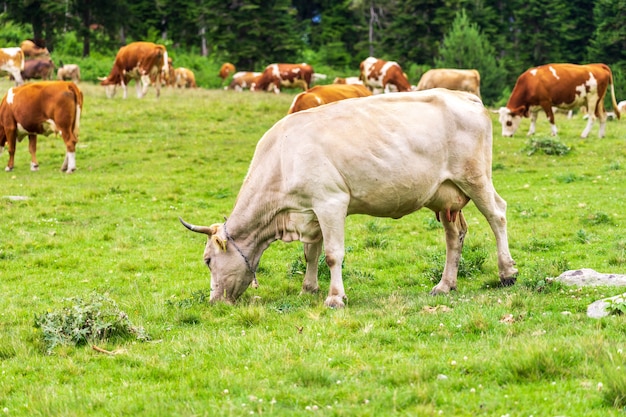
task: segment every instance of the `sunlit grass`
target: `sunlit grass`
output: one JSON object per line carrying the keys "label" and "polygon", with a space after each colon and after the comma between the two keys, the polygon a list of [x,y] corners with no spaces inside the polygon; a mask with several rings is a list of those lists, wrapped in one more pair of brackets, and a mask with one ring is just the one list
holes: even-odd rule
{"label": "sunlit grass", "polygon": [[[558,117],[559,142],[572,149],[565,155],[527,154],[527,119],[514,138],[502,138],[494,117],[494,186],[508,203],[509,242],[520,272],[516,287],[499,287],[494,237],[486,221],[471,203],[464,211],[469,227],[457,291],[447,296],[430,297],[428,293],[441,274],[445,252],[444,231],[431,212],[423,211],[398,220],[353,216],[347,219],[344,276],[349,301],[345,310],[328,310],[323,304],[330,278],[323,257],[320,263],[320,294],[299,296],[305,266],[301,243],[274,243],[261,258],[258,289],[249,289],[236,305],[208,305],[209,273],[201,258],[206,238],[186,231],[177,220],[179,216],[198,224],[212,224],[229,215],[258,140],[287,110],[295,92],[279,95],[206,91],[165,90],[157,101],[152,90],[142,101],[135,98],[107,100],[99,86],[84,84],[85,102],[75,175],[58,172],[65,154],[60,137],[40,138],[38,153],[41,171],[30,173],[27,144],[18,144],[15,171],[2,174],[0,243],[0,410],[9,415],[174,415],[223,416],[259,414],[286,416],[303,415],[449,415],[462,416],[619,415],[624,406],[625,316],[587,319],[586,306],[595,300],[624,292],[617,288],[568,288],[550,280],[566,270],[587,267],[603,272],[626,272],[623,200],[626,125],[621,121],[608,122],[606,139],[597,139],[597,126],[586,140],[578,138],[585,121]],[[34,327],[34,316],[58,310],[68,298],[93,294],[108,294],[134,323],[148,331],[152,341],[110,340],[100,346],[116,355],[101,354],[90,347],[58,346],[47,356],[40,331]],[[547,135],[550,127],[541,115],[536,132]]]}

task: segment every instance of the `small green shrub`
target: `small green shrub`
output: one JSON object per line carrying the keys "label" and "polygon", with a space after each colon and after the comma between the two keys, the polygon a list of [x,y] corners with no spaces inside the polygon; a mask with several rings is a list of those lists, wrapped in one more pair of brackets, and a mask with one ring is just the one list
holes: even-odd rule
{"label": "small green shrub", "polygon": [[42,337],[48,354],[51,354],[54,348],[60,345],[71,345],[78,346],[115,337],[127,338],[132,336],[141,341],[146,341],[151,339],[142,327],[138,327],[133,325],[124,311],[120,310],[114,300],[105,295],[93,293],[86,301],[77,296],[65,300],[68,304],[60,310],[45,313],[35,316],[35,327],[42,331]]}
{"label": "small green shrub", "polygon": [[541,153],[546,155],[550,155],[563,156],[568,154],[571,150],[571,148],[557,140],[552,138],[533,138],[528,140],[527,146],[523,149],[529,156],[533,155],[537,153]]}
{"label": "small green shrub", "polygon": [[607,214],[603,212],[598,212],[589,214],[581,219],[581,223],[588,225],[594,226],[601,225],[613,225],[614,223],[611,217]]}

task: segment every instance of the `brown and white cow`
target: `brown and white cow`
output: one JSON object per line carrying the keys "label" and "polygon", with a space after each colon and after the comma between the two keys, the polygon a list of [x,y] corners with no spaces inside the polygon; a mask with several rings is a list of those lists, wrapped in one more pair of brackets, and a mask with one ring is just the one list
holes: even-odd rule
{"label": "brown and white cow", "polygon": [[274,91],[277,95],[282,87],[299,87],[306,91],[311,83],[312,74],[314,73],[312,66],[304,63],[300,64],[293,64],[275,63],[267,66],[251,89],[251,91]]}
{"label": "brown and white cow", "polygon": [[246,89],[250,89],[258,80],[262,73],[260,72],[251,72],[241,71],[234,74],[231,83],[223,89],[228,89],[238,91],[240,92]]}
{"label": "brown and white cow", "polygon": [[0,152],[8,143],[9,160],[5,171],[12,171],[14,167],[14,158],[16,146],[16,141],[20,141],[28,135],[29,141],[29,149],[31,156],[31,171],[37,171],[39,166],[36,157],[37,135],[43,135],[47,136],[53,133],[61,135],[66,145],[66,155],[61,170],[71,174],[76,168],[75,151],[78,135],[81,114],[83,106],[83,95],[75,83],[64,81],[43,81],[26,84],[22,86],[10,88],[0,103]]}
{"label": "brown and white cow", "polygon": [[169,70],[167,65],[168,59],[167,52],[165,46],[156,44],[149,42],[134,42],[120,48],[117,54],[110,74],[104,78],[100,78],[101,85],[105,86],[107,98],[111,98],[115,95],[116,87],[121,84],[123,91],[123,98],[127,99],[127,87],[130,80],[132,79],[136,80],[136,90],[138,98],[142,98],[146,93],[152,77],[155,82],[156,96],[159,98],[160,94],[162,71],[169,75]]}
{"label": "brown and white cow", "polygon": [[619,119],[620,115],[615,98],[612,72],[606,64],[594,64],[580,65],[564,63],[566,64],[547,64],[529,69],[519,76],[506,106],[499,109],[499,120],[502,125],[502,135],[506,137],[512,136],[519,126],[522,117],[530,117],[531,121],[528,135],[534,134],[538,112],[543,109],[547,116],[551,125],[551,132],[553,136],[557,134],[557,130],[554,119],[553,106],[562,109],[573,109],[583,106],[587,107],[589,116],[587,124],[581,135],[585,139],[590,132],[596,118],[600,118],[599,137],[604,137],[607,115],[604,106],[604,97],[610,84],[612,102],[615,114]]}
{"label": "brown and white cow", "polygon": [[13,47],[9,48],[0,48],[0,71],[4,71],[10,74],[18,86],[24,83],[20,72],[24,69],[24,64],[25,60],[23,51],[18,47]]}
{"label": "brown and white cow", "polygon": [[402,92],[412,91],[413,89],[409,82],[407,77],[398,63],[393,61],[387,61],[373,57],[369,57],[360,63],[360,78],[367,87],[375,94],[383,92],[387,93],[395,91]]}
{"label": "brown and white cow", "polygon": [[179,67],[174,70],[174,86],[181,88],[197,88],[194,72],[184,67]]}
{"label": "brown and white cow", "polygon": [[235,66],[231,63],[227,62],[222,65],[218,74],[220,78],[224,81],[232,74],[235,74],[236,68],[235,70]]}
{"label": "brown and white cow", "polygon": [[62,64],[62,62],[60,66],[57,71],[57,79],[64,81],[70,80],[77,84],[80,80],[80,67],[76,64]]}
{"label": "brown and white cow", "polygon": [[431,69],[425,72],[420,79],[416,89],[419,91],[438,87],[453,90],[466,91],[474,94],[480,97],[480,75],[478,71],[474,69],[459,69],[441,68],[439,69]]}
{"label": "brown and white cow", "polygon": [[299,93],[294,99],[287,114],[289,114],[326,104],[350,98],[355,98],[371,96],[372,94],[369,89],[362,85],[338,84],[325,85],[315,86],[309,89],[305,92]]}
{"label": "brown and white cow", "polygon": [[50,54],[48,50],[45,46],[38,45],[38,44],[31,40],[25,40],[21,43],[20,47],[24,53],[25,57],[28,58],[45,57],[49,57]]}
{"label": "brown and white cow", "polygon": [[188,229],[208,236],[203,258],[211,273],[211,301],[233,302],[254,282],[262,254],[274,240],[303,241],[306,265],[302,292],[318,292],[318,260],[323,249],[331,273],[329,293],[324,303],[330,307],[342,307],[346,298],[342,276],[346,215],[363,214],[397,219],[424,207],[433,210],[444,226],[447,252],[441,281],[432,289],[431,294],[447,293],[456,288],[458,268],[467,224],[461,211],[471,199],[486,219],[495,235],[500,280],[503,285],[514,285],[517,269],[509,251],[506,222],[506,203],[497,193],[492,182],[492,122],[479,97],[468,93],[443,89],[432,89],[428,91],[380,95],[342,101],[286,116],[275,124],[259,141],[233,210],[227,221],[209,226],[197,226],[180,220]]}
{"label": "brown and white cow", "polygon": [[358,77],[348,77],[344,78],[340,77],[336,77],[333,82],[335,84],[341,84],[364,85],[363,81]]}
{"label": "brown and white cow", "polygon": [[37,79],[46,80],[50,80],[54,71],[55,66],[53,62],[50,58],[43,58],[41,59],[36,59],[26,60],[24,64],[24,68],[21,72],[22,78],[25,80]]}

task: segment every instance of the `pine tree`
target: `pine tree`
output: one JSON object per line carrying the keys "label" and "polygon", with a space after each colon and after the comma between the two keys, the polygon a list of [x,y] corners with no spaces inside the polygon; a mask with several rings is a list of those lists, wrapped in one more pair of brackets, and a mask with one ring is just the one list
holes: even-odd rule
{"label": "pine tree", "polygon": [[470,22],[465,10],[458,12],[450,30],[444,37],[439,53],[439,57],[434,61],[437,68],[477,69],[481,76],[481,93],[483,101],[487,104],[493,104],[501,98],[505,84],[505,71],[495,57],[495,49],[481,33],[477,25]]}

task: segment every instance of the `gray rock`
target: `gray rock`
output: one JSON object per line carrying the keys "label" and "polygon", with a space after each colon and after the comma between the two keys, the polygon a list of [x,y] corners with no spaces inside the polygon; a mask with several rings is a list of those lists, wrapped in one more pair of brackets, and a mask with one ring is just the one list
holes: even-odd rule
{"label": "gray rock", "polygon": [[[583,269],[566,271],[554,280],[567,285],[588,286],[626,286],[626,275],[614,274],[606,274],[600,273],[592,269],[584,268]],[[593,318],[599,318],[608,316],[610,312],[608,308],[612,302],[622,303],[626,298],[626,292],[624,294],[596,301],[588,306],[587,311],[587,316]]]}
{"label": "gray rock", "polygon": [[605,274],[597,272],[593,269],[583,268],[584,269],[566,271],[556,278],[555,280],[564,284],[570,285],[587,286],[626,286],[626,275],[614,274]]}
{"label": "gray rock", "polygon": [[612,303],[623,303],[626,299],[626,293],[623,294],[597,301],[589,305],[587,309],[587,316],[593,318],[599,318],[607,316],[610,314],[609,307]]}

